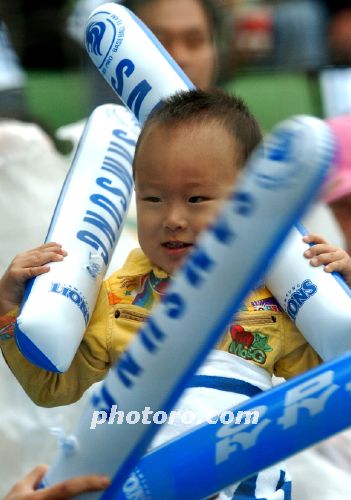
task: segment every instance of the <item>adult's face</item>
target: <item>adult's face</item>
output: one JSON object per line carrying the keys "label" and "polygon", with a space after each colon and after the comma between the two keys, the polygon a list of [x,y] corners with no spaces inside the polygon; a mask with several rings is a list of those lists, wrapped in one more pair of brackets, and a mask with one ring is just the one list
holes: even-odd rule
{"label": "adult's face", "polygon": [[151,0],[140,6],[136,13],[153,32],[194,84],[201,89],[207,89],[214,83],[217,63],[217,52],[208,18],[200,0]]}

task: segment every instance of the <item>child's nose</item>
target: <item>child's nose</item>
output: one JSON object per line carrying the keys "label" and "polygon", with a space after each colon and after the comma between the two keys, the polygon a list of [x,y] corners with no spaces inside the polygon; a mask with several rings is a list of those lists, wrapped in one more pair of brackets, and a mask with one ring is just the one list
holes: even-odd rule
{"label": "child's nose", "polygon": [[183,208],[175,205],[168,207],[168,209],[164,221],[164,227],[169,230],[174,231],[185,228],[187,225],[187,219],[185,211]]}

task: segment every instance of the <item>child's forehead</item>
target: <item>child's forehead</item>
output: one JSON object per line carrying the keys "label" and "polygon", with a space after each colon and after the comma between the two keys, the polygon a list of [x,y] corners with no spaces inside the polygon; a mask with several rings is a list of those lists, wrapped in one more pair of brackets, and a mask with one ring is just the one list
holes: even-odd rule
{"label": "child's forehead", "polygon": [[[198,138],[206,136],[210,139],[215,137],[222,136],[233,143],[237,142],[234,134],[231,134],[224,124],[217,119],[209,119],[205,120],[200,118],[191,118],[193,119],[188,119],[172,121],[155,121],[146,126],[141,141],[143,148],[154,147],[154,143],[174,140],[187,141],[190,137],[193,142],[195,147]],[[208,147],[211,148],[212,141],[208,141]]]}
{"label": "child's forehead", "polygon": [[177,173],[176,178],[185,177],[187,181],[200,184],[204,182],[210,184],[215,183],[218,176],[227,176],[231,178],[234,172],[241,168],[242,156],[240,148],[236,145],[234,137],[225,129],[224,125],[207,121],[195,122],[180,122],[174,123],[166,122],[153,122],[145,130],[137,151],[134,164],[135,177],[138,182],[147,183],[154,182],[164,183],[168,174],[171,178],[171,182],[175,181],[173,173]]}
{"label": "child's forehead", "polygon": [[134,174],[137,178],[140,168],[144,173],[147,171],[160,169],[164,170],[167,166],[172,170],[179,172],[184,170],[184,175],[189,175],[189,171],[196,165],[208,165],[209,169],[218,171],[220,165],[224,165],[225,169],[236,170],[242,168],[243,156],[241,144],[236,139],[234,134],[230,133],[222,122],[211,120],[158,121],[152,122],[142,131],[134,161]]}

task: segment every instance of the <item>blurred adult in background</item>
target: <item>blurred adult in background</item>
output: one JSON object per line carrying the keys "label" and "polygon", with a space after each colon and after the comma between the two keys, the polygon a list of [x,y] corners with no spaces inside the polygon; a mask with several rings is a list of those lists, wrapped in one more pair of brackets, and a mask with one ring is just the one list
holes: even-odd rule
{"label": "blurred adult in background", "polygon": [[67,10],[70,2],[66,0],[37,0],[29,2],[26,0],[1,0],[0,5],[0,18],[4,20],[9,30],[14,47],[23,65],[27,69],[56,69],[67,68],[71,63],[71,59],[76,54],[72,54],[72,46],[65,35],[64,24]]}
{"label": "blurred adult in background", "polygon": [[327,41],[328,17],[326,9],[320,2],[313,0],[281,0],[275,4],[274,13],[274,33],[275,35],[273,61],[275,66],[279,68],[294,70],[314,71],[319,69],[328,63],[329,58]]}
{"label": "blurred adult in background", "polygon": [[335,65],[342,65],[351,66],[351,4],[349,0],[319,0],[321,4],[325,5],[327,9],[329,17],[328,36],[328,44],[330,52],[330,62]]}
{"label": "blurred adult in background", "polygon": [[234,0],[231,4],[232,14],[233,35],[232,54],[232,65],[239,70],[244,67],[250,69],[261,68],[270,70],[297,71],[316,71],[328,62],[327,35],[328,17],[327,10],[323,4],[317,0],[243,0],[239,2]]}
{"label": "blurred adult in background", "polygon": [[[292,53],[296,69],[304,66],[308,69],[319,69],[326,64],[351,66],[351,5],[350,0],[279,0],[269,3],[275,4],[277,16],[277,26],[281,25],[280,35],[276,41],[276,45],[281,63],[284,67],[284,56],[288,62]],[[297,47],[301,50],[296,51]],[[305,29],[309,26],[309,30]]]}
{"label": "blurred adult in background", "polygon": [[25,92],[26,78],[18,57],[12,45],[6,24],[0,20],[0,117],[11,116],[18,116],[27,113],[27,106]]}
{"label": "blurred adult in background", "polygon": [[136,0],[128,0],[124,4],[135,12],[152,31],[194,84],[201,89],[205,89],[215,85],[218,71],[218,46],[219,42],[217,38],[219,21],[218,12],[219,7],[213,2],[206,0],[179,0],[175,2],[171,0],[150,0],[146,1]]}

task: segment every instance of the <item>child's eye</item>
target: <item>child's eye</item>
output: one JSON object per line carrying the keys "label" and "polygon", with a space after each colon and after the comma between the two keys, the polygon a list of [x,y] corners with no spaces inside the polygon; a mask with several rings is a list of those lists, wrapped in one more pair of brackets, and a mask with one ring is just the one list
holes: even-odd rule
{"label": "child's eye", "polygon": [[149,197],[145,197],[144,196],[143,201],[147,201],[153,203],[158,203],[162,200],[158,197],[154,196],[147,196]]}
{"label": "child's eye", "polygon": [[190,197],[188,201],[191,203],[199,203],[205,201],[206,201],[209,199],[203,196],[193,196],[191,197]]}

